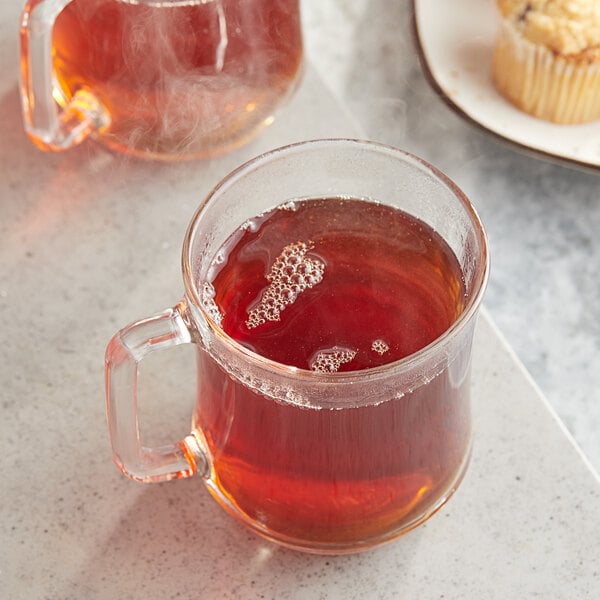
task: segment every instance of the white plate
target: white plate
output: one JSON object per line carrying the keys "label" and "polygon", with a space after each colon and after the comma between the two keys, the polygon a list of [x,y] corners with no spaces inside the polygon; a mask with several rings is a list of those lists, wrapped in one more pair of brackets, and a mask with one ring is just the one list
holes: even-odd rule
{"label": "white plate", "polygon": [[492,52],[499,21],[495,0],[414,0],[416,29],[424,59],[434,82],[449,101],[464,114],[490,131],[508,140],[550,156],[596,167],[600,166],[600,120],[590,124],[570,125],[558,125],[532,117],[522,112],[507,101],[496,91],[491,80],[491,66]]}

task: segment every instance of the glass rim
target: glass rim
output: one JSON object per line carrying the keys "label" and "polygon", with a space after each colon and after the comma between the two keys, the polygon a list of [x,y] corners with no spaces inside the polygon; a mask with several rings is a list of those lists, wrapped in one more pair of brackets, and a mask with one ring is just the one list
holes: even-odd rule
{"label": "glass rim", "polygon": [[[186,299],[201,312],[202,317],[218,340],[232,350],[257,366],[277,374],[305,378],[310,381],[339,383],[373,379],[399,372],[408,371],[427,361],[462,332],[478,312],[489,279],[490,261],[487,235],[477,211],[465,193],[443,172],[425,160],[411,153],[396,147],[378,142],[356,138],[323,138],[292,143],[262,153],[246,161],[223,177],[207,194],[192,216],[184,238],[182,253],[182,270]],[[446,186],[467,212],[479,245],[479,265],[473,291],[463,311],[445,331],[424,347],[400,359],[367,369],[328,373],[317,372],[281,363],[265,357],[238,342],[227,334],[209,315],[203,306],[192,272],[192,255],[193,242],[204,213],[218,198],[221,193],[246,175],[271,162],[279,156],[310,148],[342,145],[365,149],[392,155],[406,163],[410,163],[432,176]]]}

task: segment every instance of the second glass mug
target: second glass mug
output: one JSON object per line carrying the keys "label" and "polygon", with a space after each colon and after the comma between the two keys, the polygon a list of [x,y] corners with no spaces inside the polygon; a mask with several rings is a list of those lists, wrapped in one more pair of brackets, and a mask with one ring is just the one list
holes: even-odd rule
{"label": "second glass mug", "polygon": [[202,158],[218,154],[245,143],[273,119],[274,112],[294,91],[302,72],[303,56],[299,0],[27,0],[21,23],[21,92],[25,130],[32,141],[41,149],[59,151],[69,148],[90,136],[115,150],[138,156],[167,160]]}
{"label": "second glass mug", "polygon": [[[247,163],[224,179],[206,198],[191,221],[184,241],[182,262],[185,296],[175,307],[129,325],[114,336],[106,351],[107,412],[114,460],[123,473],[136,480],[150,482],[199,475],[218,502],[235,517],[266,538],[292,548],[315,553],[338,554],[363,550],[390,540],[422,523],[445,503],[463,478],[471,450],[470,370],[473,330],[489,272],[486,236],[471,203],[454,184],[432,166],[400,150],[368,142],[348,140],[316,140],[275,150]],[[285,219],[300,200],[325,198],[324,207],[335,206],[335,198],[367,200],[365,208],[379,205],[401,210],[427,224],[446,242],[459,263],[465,288],[457,296],[463,308],[448,329],[426,346],[404,358],[372,368],[342,372],[316,372],[268,359],[226,334],[206,286],[216,268],[224,263],[222,250],[233,231],[251,231],[274,206],[281,205]],[[156,449],[145,448],[140,441],[137,411],[137,364],[152,351],[190,342],[197,346],[197,400],[191,434],[178,443]],[[325,227],[325,233],[340,226],[338,221]],[[225,290],[236,285],[236,278],[227,280]],[[383,220],[384,239],[391,224]],[[328,256],[321,255],[327,276]],[[364,221],[358,218],[358,241]]]}

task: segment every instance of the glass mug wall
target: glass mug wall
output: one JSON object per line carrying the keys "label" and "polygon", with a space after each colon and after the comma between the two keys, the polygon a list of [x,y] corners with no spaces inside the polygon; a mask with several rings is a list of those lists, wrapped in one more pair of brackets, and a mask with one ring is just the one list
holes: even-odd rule
{"label": "glass mug wall", "polygon": [[[471,451],[470,362],[473,329],[489,271],[485,233],[469,200],[443,174],[416,157],[390,147],[353,140],[319,140],[280,148],[251,161],[230,174],[209,194],[195,214],[185,237],[182,260],[185,296],[175,307],[129,325],[114,336],[106,352],[107,411],[114,460],[126,476],[148,483],[199,474],[216,500],[229,512],[262,536],[296,549],[322,553],[350,553],[388,541],[422,523],[449,498],[463,477]],[[190,435],[173,445],[150,450],[140,443],[137,415],[137,365],[149,352],[189,342],[197,346],[197,397]]]}
{"label": "glass mug wall", "polygon": [[162,159],[199,158],[217,154],[244,143],[271,121],[277,108],[294,91],[302,70],[302,39],[298,0],[28,0],[23,14],[21,30],[21,90],[25,129],[32,141],[44,150],[64,150],[91,136],[113,149],[131,154]]}

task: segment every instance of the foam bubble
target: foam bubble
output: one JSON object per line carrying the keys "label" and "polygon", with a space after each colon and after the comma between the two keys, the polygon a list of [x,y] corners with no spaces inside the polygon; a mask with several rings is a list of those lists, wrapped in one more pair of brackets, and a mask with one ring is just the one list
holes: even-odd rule
{"label": "foam bubble", "polygon": [[289,305],[295,302],[300,293],[320,283],[323,277],[325,266],[323,262],[306,257],[307,252],[314,247],[314,243],[298,241],[285,246],[280,254],[275,260],[267,277],[269,285],[263,293],[259,303],[249,311],[245,325],[251,330],[268,321],[279,321],[281,312]]}
{"label": "foam bubble", "polygon": [[353,360],[357,352],[352,349],[336,346],[331,348],[323,349],[318,351],[311,359],[309,363],[311,370],[320,373],[333,373],[337,372],[342,364],[346,364]]}
{"label": "foam bubble", "polygon": [[221,328],[223,317],[214,299],[215,297],[215,290],[211,283],[205,282],[204,283],[201,290],[201,302],[202,306],[212,320]]}
{"label": "foam bubble", "polygon": [[239,228],[243,231],[248,231],[254,233],[258,230],[261,224],[261,220],[258,218],[252,218],[254,219],[249,219],[243,223]]}
{"label": "foam bubble", "polygon": [[217,253],[213,261],[213,265],[220,265],[226,262],[227,258],[227,254],[223,248],[221,248]]}
{"label": "foam bubble", "polygon": [[298,208],[298,204],[295,200],[291,200],[278,206],[279,211],[280,210],[285,210],[295,212]]}
{"label": "foam bubble", "polygon": [[385,341],[381,339],[374,340],[371,346],[371,350],[372,350],[377,353],[381,356],[387,352],[388,350],[389,352],[389,346]]}

